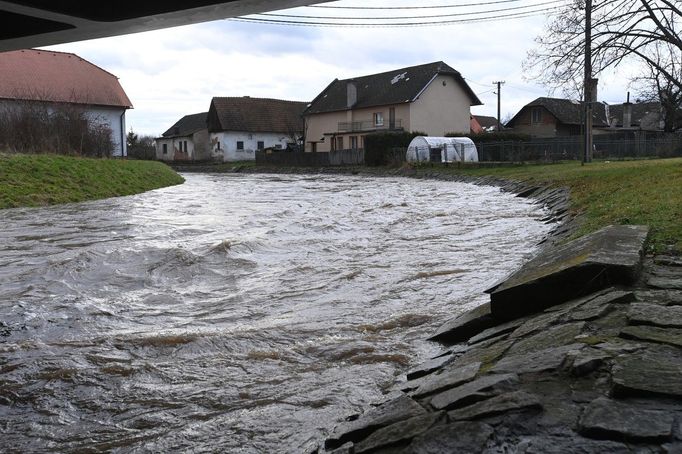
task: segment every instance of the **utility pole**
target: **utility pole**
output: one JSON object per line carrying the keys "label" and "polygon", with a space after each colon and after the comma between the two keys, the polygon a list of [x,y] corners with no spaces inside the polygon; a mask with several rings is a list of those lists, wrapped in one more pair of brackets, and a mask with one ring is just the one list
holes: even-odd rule
{"label": "utility pole", "polygon": [[593,90],[592,67],[592,13],[592,0],[585,0],[585,54],[584,77],[584,136],[584,150],[583,163],[591,162],[592,158],[592,146],[593,140],[592,136],[593,116]]}
{"label": "utility pole", "polygon": [[497,97],[497,132],[501,132],[502,129],[501,124],[501,86],[506,82],[504,81],[498,81],[492,83],[497,86],[497,93],[496,91]]}

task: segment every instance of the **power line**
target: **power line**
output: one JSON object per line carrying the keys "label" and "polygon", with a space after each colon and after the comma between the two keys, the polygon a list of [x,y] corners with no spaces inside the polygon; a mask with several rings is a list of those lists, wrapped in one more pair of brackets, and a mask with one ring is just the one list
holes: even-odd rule
{"label": "power line", "polygon": [[321,27],[377,28],[415,27],[451,25],[461,23],[470,23],[489,22],[504,19],[516,19],[536,16],[559,10],[560,6],[552,7],[529,11],[525,11],[503,15],[493,16],[474,17],[467,19],[459,19],[443,21],[416,22],[394,23],[351,23],[329,22],[282,20],[269,19],[252,17],[242,17],[227,19],[232,21],[259,23],[278,25]]}
{"label": "power line", "polygon": [[495,4],[518,2],[524,0],[498,0],[493,1],[465,4],[432,5],[424,6],[407,6],[399,7],[401,6],[379,7],[355,6],[320,5],[311,5],[305,7],[309,8],[332,9],[359,10],[405,10],[428,9],[439,9],[454,8],[478,6],[483,6]]}
{"label": "power line", "polygon": [[527,5],[496,9],[483,12],[469,12],[446,14],[414,16],[369,16],[365,17],[341,16],[323,16],[301,15],[273,13],[261,13],[257,16],[309,19],[349,20],[401,20],[428,19],[467,16],[501,12],[524,9],[565,2],[565,0],[552,0],[544,2]]}

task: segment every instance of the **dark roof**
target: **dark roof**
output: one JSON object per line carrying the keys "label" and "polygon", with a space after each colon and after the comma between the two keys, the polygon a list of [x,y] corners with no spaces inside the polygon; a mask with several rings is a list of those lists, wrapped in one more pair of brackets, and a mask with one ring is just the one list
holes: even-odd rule
{"label": "dark roof", "polygon": [[184,116],[165,132],[161,135],[164,137],[188,136],[200,130],[207,128],[207,118],[208,112],[203,112]]}
{"label": "dark roof", "polygon": [[[529,108],[536,107],[544,107],[561,123],[569,125],[579,125],[583,123],[583,103],[566,99],[544,97],[540,97],[523,107],[507,124],[512,126],[523,111]],[[598,102],[593,104],[593,123],[594,127],[601,127],[608,126],[608,121],[606,117],[606,110],[604,104]]]}
{"label": "dark roof", "polygon": [[216,97],[212,99],[207,120],[210,132],[224,131],[265,132],[294,133],[302,133],[304,128],[302,113],[308,103],[304,102],[262,98],[253,98],[247,96],[243,97]]}
{"label": "dark roof", "polygon": [[0,98],[4,99],[53,102],[131,108],[132,104],[114,75],[72,53],[28,49],[16,51],[0,53]]}
{"label": "dark roof", "polygon": [[[641,103],[632,103],[631,106],[631,126],[635,127],[640,126],[642,121],[647,115],[654,114],[658,119],[661,109],[661,104],[657,102],[643,102]],[[609,105],[609,117],[614,120],[614,124],[611,126],[618,126],[622,127],[623,123],[623,104]]]}
{"label": "dark roof", "polygon": [[347,89],[348,83],[354,83],[357,89],[357,102],[351,107],[354,109],[394,104],[407,103],[414,101],[437,75],[451,75],[468,95],[471,101],[471,105],[478,105],[482,104],[475,94],[464,80],[461,74],[443,62],[439,61],[427,64],[398,69],[382,73],[342,80],[335,79],[326,89],[319,94],[306,110],[304,115],[327,112],[341,111],[348,110],[347,101]]}

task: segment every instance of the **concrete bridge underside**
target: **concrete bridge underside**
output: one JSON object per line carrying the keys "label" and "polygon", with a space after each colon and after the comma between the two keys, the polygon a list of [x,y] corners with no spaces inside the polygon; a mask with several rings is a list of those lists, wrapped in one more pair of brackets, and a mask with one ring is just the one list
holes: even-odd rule
{"label": "concrete bridge underside", "polygon": [[142,0],[120,0],[108,2],[102,2],[86,0],[18,0],[6,1],[0,0],[0,52],[19,49],[51,45],[139,32],[246,15],[255,13],[295,7],[313,3],[321,3],[328,0],[196,0],[191,1],[181,0],[148,1]]}

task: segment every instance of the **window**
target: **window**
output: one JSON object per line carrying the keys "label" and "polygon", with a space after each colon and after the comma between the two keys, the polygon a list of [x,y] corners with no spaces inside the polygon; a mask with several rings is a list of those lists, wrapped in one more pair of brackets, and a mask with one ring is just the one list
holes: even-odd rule
{"label": "window", "polygon": [[534,123],[540,123],[542,120],[542,108],[540,107],[536,107],[531,110],[531,122]]}
{"label": "window", "polygon": [[184,141],[183,145],[184,149],[185,154],[186,153],[188,152],[188,148],[187,141]]}
{"label": "window", "polygon": [[168,148],[166,143],[165,142],[162,146],[162,152],[163,154],[167,154],[168,152]]}
{"label": "window", "polygon": [[258,141],[257,144],[257,149],[259,150],[263,150],[265,148],[264,145],[264,141]]}
{"label": "window", "polygon": [[374,120],[374,125],[377,126],[383,126],[384,124],[383,112],[378,112],[373,114]]}
{"label": "window", "polygon": [[242,141],[237,141],[236,145],[237,149],[237,150],[242,151],[244,150],[244,142]]}
{"label": "window", "polygon": [[350,136],[350,149],[352,149],[354,150],[358,148],[358,143],[357,136]]}
{"label": "window", "polygon": [[338,138],[337,136],[337,145],[336,149],[339,150],[343,150],[344,148],[344,140],[343,136],[339,136]]}

